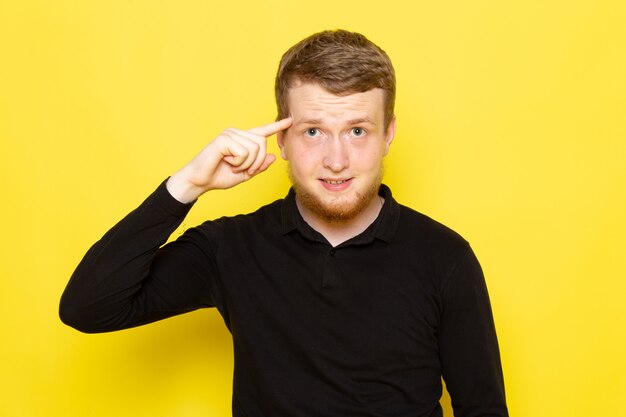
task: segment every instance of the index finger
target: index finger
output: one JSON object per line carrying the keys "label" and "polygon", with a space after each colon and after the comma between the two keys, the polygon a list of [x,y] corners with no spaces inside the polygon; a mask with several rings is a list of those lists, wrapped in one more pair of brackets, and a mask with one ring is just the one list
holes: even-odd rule
{"label": "index finger", "polygon": [[292,123],[292,117],[288,117],[278,121],[265,125],[249,129],[249,132],[260,135],[264,136],[266,138],[290,127]]}

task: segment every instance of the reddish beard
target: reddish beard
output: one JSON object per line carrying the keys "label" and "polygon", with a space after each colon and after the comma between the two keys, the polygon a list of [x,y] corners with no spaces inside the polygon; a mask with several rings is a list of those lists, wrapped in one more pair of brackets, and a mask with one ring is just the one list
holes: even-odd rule
{"label": "reddish beard", "polygon": [[325,202],[315,194],[307,190],[305,186],[298,182],[294,176],[290,164],[289,167],[289,176],[299,202],[314,214],[326,222],[333,223],[341,222],[353,219],[365,209],[378,195],[383,175],[383,168],[381,163],[378,175],[362,192],[358,192],[350,196],[340,196],[329,202]]}

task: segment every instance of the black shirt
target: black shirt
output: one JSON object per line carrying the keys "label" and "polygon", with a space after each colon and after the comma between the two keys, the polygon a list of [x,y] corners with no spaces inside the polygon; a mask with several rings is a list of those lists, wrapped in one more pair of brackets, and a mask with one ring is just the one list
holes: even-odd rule
{"label": "black shirt", "polygon": [[237,417],[284,416],[441,416],[442,374],[452,397],[456,417],[485,416],[507,416],[501,366],[491,310],[482,271],[468,243],[452,230],[417,212],[398,204],[384,184],[379,191],[386,201],[377,219],[361,234],[335,247],[303,220],[297,208],[293,191],[283,200],[276,201],[251,214],[220,218],[188,230],[175,241],[162,246],[192,206],[180,203],[168,193],[164,182],[147,200],[115,226],[90,249],[74,273],[61,299],[60,314],[64,322],[84,332],[103,332],[132,327],[203,307],[217,307],[232,335],[235,360],[233,395],[233,415]]}

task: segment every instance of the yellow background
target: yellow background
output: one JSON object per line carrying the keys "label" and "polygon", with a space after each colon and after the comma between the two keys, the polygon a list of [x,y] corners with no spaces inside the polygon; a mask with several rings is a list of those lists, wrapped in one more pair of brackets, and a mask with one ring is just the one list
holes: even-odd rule
{"label": "yellow background", "polygon": [[[101,335],[83,335],[59,323],[57,302],[69,276],[89,246],[226,126],[247,128],[274,120],[273,79],[279,58],[289,46],[315,31],[340,27],[362,32],[388,52],[396,66],[398,132],[387,161],[386,180],[398,200],[449,225],[470,240],[485,269],[499,336],[511,415],[534,417],[623,416],[626,381],[626,62],[626,7],[621,0],[407,1],[265,1],[261,2],[121,0],[103,2],[4,0],[0,3],[0,112],[2,216],[0,310],[1,330],[0,415],[9,416],[230,416],[232,358],[229,337],[216,311],[203,310],[133,330]],[[205,196],[186,219],[186,228],[219,215],[250,211],[285,194],[288,185],[282,160],[264,175],[233,190]]]}

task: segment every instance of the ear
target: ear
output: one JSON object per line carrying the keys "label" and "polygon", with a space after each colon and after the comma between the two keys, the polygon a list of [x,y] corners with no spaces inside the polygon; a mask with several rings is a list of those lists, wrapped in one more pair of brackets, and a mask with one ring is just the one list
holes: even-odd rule
{"label": "ear", "polygon": [[285,134],[286,130],[281,131],[277,132],[277,143],[280,149],[281,158],[286,161],[288,160],[286,153],[285,145],[284,140],[285,142]]}
{"label": "ear", "polygon": [[384,154],[385,156],[389,152],[389,148],[394,138],[396,129],[396,120],[395,115],[389,123],[385,136],[385,149]]}

